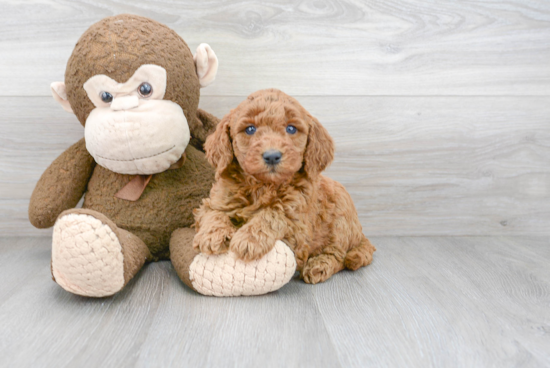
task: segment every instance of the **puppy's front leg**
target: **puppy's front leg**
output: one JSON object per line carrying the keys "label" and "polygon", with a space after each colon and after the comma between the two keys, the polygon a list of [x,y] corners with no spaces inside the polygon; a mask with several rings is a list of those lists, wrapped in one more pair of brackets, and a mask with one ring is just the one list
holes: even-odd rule
{"label": "puppy's front leg", "polygon": [[286,222],[282,213],[272,209],[263,209],[237,231],[232,238],[229,246],[230,250],[236,254],[237,258],[241,259],[247,262],[261,258],[271,250],[274,246],[276,241],[284,238],[286,226]]}
{"label": "puppy's front leg", "polygon": [[227,214],[220,211],[214,210],[208,206],[203,204],[200,208],[194,211],[195,219],[196,234],[193,240],[193,248],[207,255],[214,254],[219,254],[226,253],[229,248],[229,242],[235,232],[235,228],[231,222]]}

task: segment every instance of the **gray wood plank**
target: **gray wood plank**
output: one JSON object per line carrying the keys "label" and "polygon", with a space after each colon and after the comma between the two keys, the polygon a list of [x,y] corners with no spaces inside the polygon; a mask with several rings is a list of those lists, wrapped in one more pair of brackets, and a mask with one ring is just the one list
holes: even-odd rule
{"label": "gray wood plank", "polygon": [[119,294],[111,298],[95,300],[78,297],[65,292],[51,281],[49,269],[49,240],[42,238],[0,238],[0,277],[7,282],[0,284],[0,353],[2,365],[22,367],[144,366],[251,367],[263,366],[370,367],[542,367],[550,365],[550,314],[550,274],[547,266],[550,261],[550,237],[532,237],[406,238],[383,237],[372,239],[378,248],[373,264],[356,272],[341,272],[325,283],[314,286],[295,280],[277,292],[265,296],[222,299],[197,295],[184,287],[169,262],[151,263]]}
{"label": "gray wood plank", "polygon": [[[139,289],[140,293],[131,293],[131,287],[111,299],[87,299],[64,292],[51,279],[49,268],[49,240],[37,238],[41,241],[28,242],[31,246],[9,248],[3,239],[0,248],[4,254],[6,249],[28,255],[27,262],[17,262],[18,267],[14,274],[28,279],[18,287],[17,292],[4,299],[0,305],[0,319],[3,325],[0,342],[3,364],[24,367],[53,367],[100,366],[131,366],[132,358],[132,351],[140,347],[140,339],[135,337],[146,335],[148,328],[148,316],[155,311],[161,301],[160,297],[164,283],[169,282],[161,265],[156,265],[147,274],[146,283],[142,282],[139,276],[134,282]],[[121,305],[120,298],[125,299]]]}
{"label": "gray wood plank", "polygon": [[231,1],[101,1],[44,0],[27,2],[0,1],[0,79],[3,83],[1,96],[49,96],[49,83],[63,79],[65,65],[77,39],[91,24],[105,17],[121,13],[132,13],[150,17],[170,26],[187,40],[193,51],[200,42],[210,43],[220,58],[220,70],[216,83],[203,91],[206,95],[241,96],[262,88],[273,87],[283,88],[293,95],[550,95],[550,2],[514,0],[504,2],[488,0],[469,2],[429,2],[398,0],[383,1],[327,0],[291,2],[284,0],[271,0],[267,2]]}
{"label": "gray wood plank", "polygon": [[[314,299],[312,291],[306,284],[295,281],[273,294],[252,298],[218,299],[193,295],[176,277],[172,277],[172,290],[154,317],[151,330],[141,348],[137,362],[137,367],[150,367],[151,361],[150,356],[156,356],[155,365],[166,367],[178,366],[239,367],[342,367],[337,357],[337,352],[333,346]],[[174,326],[174,316],[178,316],[176,326]],[[167,354],[158,355],[158,351],[166,351]]]}
{"label": "gray wood plank", "polygon": [[[352,273],[344,273],[339,281],[328,282],[317,288],[316,296],[321,313],[338,351],[343,365],[353,367],[375,366],[380,367],[406,366],[467,367],[547,366],[550,362],[550,336],[546,332],[550,324],[548,309],[550,301],[550,274],[547,267],[549,239],[530,240],[494,238],[387,238],[375,239],[379,250],[368,279],[363,279]],[[393,349],[396,340],[403,344],[401,349]]]}
{"label": "gray wood plank", "polygon": [[[35,271],[8,296],[1,288],[0,319],[3,329],[0,338],[0,352],[3,362],[10,366],[59,367],[104,366],[128,367],[141,366],[257,366],[261,362],[268,366],[340,366],[309,287],[302,283],[293,283],[280,292],[253,298],[214,298],[202,296],[187,289],[177,276],[169,262],[152,263],[122,292],[111,298],[95,300],[71,295],[52,282],[49,273],[49,240],[43,238],[13,239],[0,239],[0,256],[11,256],[13,266],[0,272],[10,272],[9,277],[24,277],[30,268]],[[14,253],[20,253],[15,266]]]}
{"label": "gray wood plank", "polygon": [[[325,125],[335,140],[337,148],[335,161],[326,174],[343,183],[353,197],[367,235],[459,235],[550,234],[550,106],[543,97],[301,97],[300,102]],[[51,98],[0,98],[0,139],[0,235],[49,235],[49,230],[39,231],[32,228],[27,219],[28,200],[38,178],[51,161],[67,147],[82,137],[83,129],[72,115],[63,112]],[[245,97],[220,97],[204,96],[200,106],[221,117]]]}

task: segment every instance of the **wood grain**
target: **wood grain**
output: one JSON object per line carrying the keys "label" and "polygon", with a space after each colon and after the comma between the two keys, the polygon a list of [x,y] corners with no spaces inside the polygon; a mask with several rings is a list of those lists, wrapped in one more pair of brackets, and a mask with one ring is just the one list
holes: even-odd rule
{"label": "wood grain", "polygon": [[[362,279],[351,273],[342,274],[343,281],[323,284],[316,294],[320,311],[336,346],[342,365],[354,367],[369,366],[382,367],[405,366],[432,367],[470,367],[507,366],[531,367],[548,365],[550,357],[550,336],[546,333],[550,320],[545,306],[550,300],[550,276],[545,265],[538,262],[548,256],[548,239],[495,238],[393,238],[375,239],[378,247],[376,266],[372,269],[368,279]],[[393,349],[395,341],[399,341],[401,349]]]}
{"label": "wood grain", "polygon": [[234,366],[243,367],[397,367],[542,367],[550,365],[550,317],[548,313],[550,286],[548,237],[395,238],[385,237],[372,239],[378,248],[373,264],[356,272],[341,272],[325,283],[312,286],[295,279],[276,293],[258,297],[218,298],[200,296],[183,286],[169,262],[151,263],[120,293],[110,298],[96,300],[79,297],[64,291],[50,279],[50,242],[48,238],[0,238],[0,241],[0,326],[0,354],[3,367],[80,367],[87,366],[154,367],[181,366],[206,367]]}
{"label": "wood grain", "polygon": [[209,43],[220,58],[220,69],[216,83],[204,90],[205,95],[242,96],[263,88],[276,87],[297,95],[550,95],[550,2],[514,0],[504,2],[491,0],[463,2],[446,1],[430,2],[398,0],[373,1],[345,0],[309,0],[296,2],[276,0],[258,2],[212,0],[199,2],[191,1],[95,1],[42,0],[38,1],[0,1],[0,64],[1,96],[50,96],[49,83],[63,79],[65,66],[74,45],[82,33],[93,23],[105,17],[122,13],[132,13],[153,18],[175,29],[189,44],[193,51],[201,41]]}
{"label": "wood grain", "polygon": [[[337,145],[336,158],[326,174],[344,184],[354,198],[366,235],[457,235],[550,234],[550,106],[544,97],[300,97],[300,102],[327,127]],[[0,235],[48,235],[50,231],[39,231],[32,228],[27,219],[28,200],[36,182],[45,169],[63,150],[82,137],[83,129],[72,115],[65,113],[51,98],[13,97],[0,100],[0,141]],[[204,96],[200,106],[221,117],[245,97],[218,97]]]}

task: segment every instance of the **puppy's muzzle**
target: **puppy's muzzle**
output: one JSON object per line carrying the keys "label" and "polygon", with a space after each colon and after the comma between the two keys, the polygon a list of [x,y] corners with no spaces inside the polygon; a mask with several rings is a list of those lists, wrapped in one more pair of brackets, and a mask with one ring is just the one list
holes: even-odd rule
{"label": "puppy's muzzle", "polygon": [[263,158],[266,164],[270,166],[275,166],[280,163],[282,157],[282,153],[280,151],[274,150],[269,150],[263,153]]}

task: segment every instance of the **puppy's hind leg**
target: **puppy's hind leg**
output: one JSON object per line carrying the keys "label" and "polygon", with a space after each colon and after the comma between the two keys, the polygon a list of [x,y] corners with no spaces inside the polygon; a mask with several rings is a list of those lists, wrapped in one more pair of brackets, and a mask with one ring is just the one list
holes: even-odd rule
{"label": "puppy's hind leg", "polygon": [[369,265],[372,261],[373,257],[373,252],[377,250],[374,245],[372,245],[368,239],[363,235],[363,238],[359,246],[354,247],[347,252],[344,261],[345,268],[355,271],[361,267]]}
{"label": "puppy's hind leg", "polygon": [[308,259],[301,273],[301,276],[306,283],[314,284],[325,281],[338,272],[344,269],[344,260],[345,252],[338,248],[329,246],[323,249],[323,253],[315,256]]}
{"label": "puppy's hind leg", "polygon": [[336,273],[346,268],[352,270],[356,270],[371,263],[373,257],[373,253],[376,249],[364,235],[358,220],[354,222],[348,222],[343,215],[334,223],[334,227],[327,246],[323,247],[321,253],[308,259],[302,271],[301,275],[305,282],[314,284],[319,282],[323,282]]}

